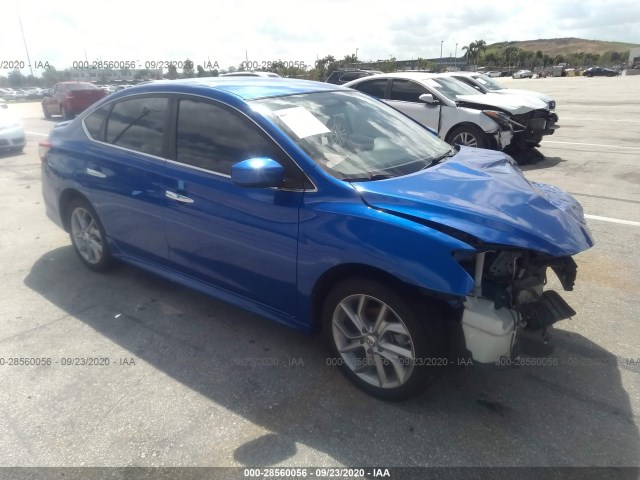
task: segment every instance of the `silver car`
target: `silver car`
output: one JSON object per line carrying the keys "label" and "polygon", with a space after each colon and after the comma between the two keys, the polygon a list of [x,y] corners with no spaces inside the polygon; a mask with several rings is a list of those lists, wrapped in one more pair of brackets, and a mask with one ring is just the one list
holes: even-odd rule
{"label": "silver car", "polygon": [[477,89],[483,93],[493,93],[526,96],[533,96],[544,101],[550,110],[555,110],[556,106],[556,101],[547,95],[542,93],[529,90],[519,89],[507,88],[486,74],[475,72],[451,72],[441,74],[455,78]]}
{"label": "silver car", "polygon": [[[525,119],[532,115],[549,116],[547,105],[541,100],[531,97],[510,96],[494,94],[484,94],[452,77],[419,72],[400,72],[371,76],[355,80],[344,85],[380,99],[427,127],[437,132],[438,136],[450,144],[501,150],[512,145],[516,133],[524,132],[529,127],[516,119]],[[523,139],[518,134],[518,143]]]}

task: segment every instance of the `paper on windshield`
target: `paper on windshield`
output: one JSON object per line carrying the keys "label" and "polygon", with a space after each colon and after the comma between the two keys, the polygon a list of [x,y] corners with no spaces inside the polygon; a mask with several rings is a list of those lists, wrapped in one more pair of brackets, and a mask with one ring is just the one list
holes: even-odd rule
{"label": "paper on windshield", "polygon": [[314,135],[330,133],[330,130],[318,119],[310,112],[303,107],[293,107],[274,111],[275,115],[301,139]]}

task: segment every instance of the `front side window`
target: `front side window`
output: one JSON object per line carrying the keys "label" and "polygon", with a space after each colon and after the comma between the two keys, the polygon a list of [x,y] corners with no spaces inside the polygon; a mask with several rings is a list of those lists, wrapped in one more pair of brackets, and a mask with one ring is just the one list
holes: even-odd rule
{"label": "front side window", "polygon": [[303,186],[302,173],[292,161],[286,157],[275,143],[269,138],[250,120],[238,112],[215,104],[199,100],[181,99],[179,103],[176,139],[176,158],[178,162],[202,168],[229,176],[233,165],[241,161],[258,157],[267,157],[278,161],[285,169],[285,181],[282,187],[297,188]]}
{"label": "front side window", "polygon": [[420,102],[419,98],[421,94],[429,93],[425,88],[413,81],[401,79],[394,79],[391,88],[390,99],[393,100],[411,102]]}
{"label": "front side window", "polygon": [[121,101],[114,106],[107,120],[106,135],[105,142],[151,155],[162,156],[163,134],[165,125],[168,103],[168,97],[140,97]]}

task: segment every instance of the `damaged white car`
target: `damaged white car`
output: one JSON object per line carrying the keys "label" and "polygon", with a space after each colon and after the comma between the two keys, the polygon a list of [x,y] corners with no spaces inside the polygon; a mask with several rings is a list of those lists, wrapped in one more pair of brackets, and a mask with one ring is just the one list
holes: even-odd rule
{"label": "damaged white car", "polygon": [[422,124],[438,132],[438,136],[449,144],[508,151],[527,150],[538,145],[544,135],[549,135],[554,132],[558,118],[545,101],[530,95],[505,95],[481,92],[447,74],[434,74],[418,72],[400,72],[371,76],[349,82],[346,86],[378,98]]}

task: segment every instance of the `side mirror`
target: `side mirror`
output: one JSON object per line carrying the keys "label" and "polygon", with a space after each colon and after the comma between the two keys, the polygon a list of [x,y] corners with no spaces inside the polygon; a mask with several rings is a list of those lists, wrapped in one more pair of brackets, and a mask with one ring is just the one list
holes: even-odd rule
{"label": "side mirror", "polygon": [[264,157],[259,157],[242,161],[232,166],[231,177],[232,182],[240,186],[256,188],[275,187],[281,186],[284,180],[284,169],[277,161]]}
{"label": "side mirror", "polygon": [[437,103],[437,102],[436,98],[435,100],[432,94],[422,94],[419,96],[419,100],[428,104],[433,104]]}

